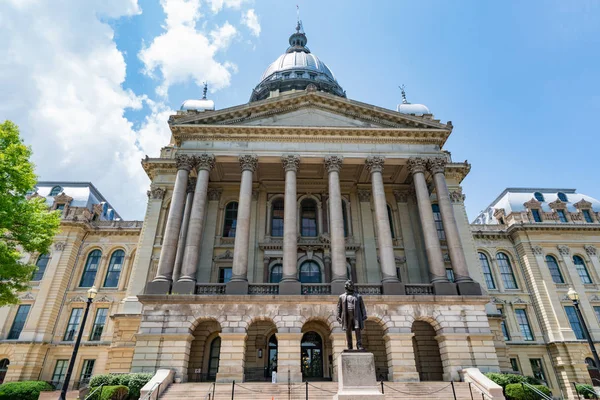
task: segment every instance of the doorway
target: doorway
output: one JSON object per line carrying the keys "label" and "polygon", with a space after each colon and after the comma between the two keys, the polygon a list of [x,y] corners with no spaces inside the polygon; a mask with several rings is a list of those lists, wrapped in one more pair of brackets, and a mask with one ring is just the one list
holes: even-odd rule
{"label": "doorway", "polygon": [[317,332],[309,331],[303,335],[301,343],[301,360],[302,376],[304,381],[309,380],[320,380],[324,378],[323,369],[323,344],[321,336]]}

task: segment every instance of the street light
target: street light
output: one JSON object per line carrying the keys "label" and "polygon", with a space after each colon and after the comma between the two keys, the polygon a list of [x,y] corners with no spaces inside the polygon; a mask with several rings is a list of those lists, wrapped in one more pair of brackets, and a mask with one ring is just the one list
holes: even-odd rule
{"label": "street light", "polygon": [[87,299],[86,307],[80,327],[78,335],[76,340],[71,358],[64,381],[59,399],[62,400],[66,400],[66,396],[73,369],[80,344],[84,328],[88,314],[90,306],[98,291],[93,285],[87,292]]}
{"label": "street light", "polygon": [[600,360],[594,344],[586,324],[579,307],[579,301],[580,295],[572,288],[570,288],[567,294],[567,296],[573,303],[576,313],[578,319],[582,327],[583,332],[586,339],[593,355],[596,366],[596,368],[600,368]]}

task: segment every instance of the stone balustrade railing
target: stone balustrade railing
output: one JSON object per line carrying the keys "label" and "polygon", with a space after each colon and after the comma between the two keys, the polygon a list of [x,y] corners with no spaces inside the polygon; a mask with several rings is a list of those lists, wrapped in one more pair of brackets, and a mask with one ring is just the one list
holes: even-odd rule
{"label": "stone balustrade railing", "polygon": [[248,294],[253,295],[279,295],[279,284],[275,283],[263,283],[261,284],[250,284],[248,289]]}
{"label": "stone balustrade railing", "polygon": [[213,284],[196,284],[196,294],[201,295],[216,295],[225,294],[226,286],[226,284],[222,283],[215,283]]}
{"label": "stone balustrade railing", "polygon": [[406,295],[434,295],[433,285],[429,284],[406,284],[405,287]]}
{"label": "stone balustrade railing", "polygon": [[[279,284],[275,283],[251,283],[248,287],[248,295],[279,295]],[[203,283],[201,284],[196,284],[196,295],[224,295],[226,291],[226,283]],[[329,295],[336,294],[331,292],[331,285],[324,283],[301,284],[301,295]],[[405,294],[413,296],[418,295],[435,295],[432,284],[405,284]],[[357,292],[364,296],[379,295],[383,294],[382,286],[377,284],[356,284],[355,287]]]}
{"label": "stone balustrade railing", "polygon": [[331,285],[329,284],[302,284],[301,287],[301,293],[304,295],[330,295],[331,293]]}

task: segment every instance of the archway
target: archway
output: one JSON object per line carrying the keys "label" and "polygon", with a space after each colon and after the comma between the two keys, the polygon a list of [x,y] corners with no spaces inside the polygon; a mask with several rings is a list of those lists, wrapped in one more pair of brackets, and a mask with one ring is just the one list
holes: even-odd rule
{"label": "archway", "polygon": [[218,369],[221,341],[219,334],[221,330],[220,324],[216,320],[201,321],[196,327],[193,333],[194,339],[191,344],[188,367],[188,381],[192,382],[213,381],[215,380]]}
{"label": "archway", "polygon": [[422,321],[415,321],[412,325],[411,331],[415,334],[412,339],[417,372],[421,381],[443,381],[443,369],[438,342],[435,339],[436,333],[433,327],[428,322]]}
{"label": "archway", "polygon": [[367,351],[372,352],[374,356],[376,375],[378,381],[388,380],[388,363],[386,346],[384,336],[384,330],[381,324],[374,320],[369,319],[365,323],[365,328],[362,333],[363,345]]}
{"label": "archway", "polygon": [[256,320],[249,325],[247,330],[244,373],[245,381],[267,381],[271,380],[271,373],[277,366],[277,339],[275,335],[277,331],[275,324],[270,320]]}
{"label": "archway", "polygon": [[10,363],[9,359],[5,358],[0,360],[0,384],[2,384],[5,378],[7,371],[8,367]]}
{"label": "archway", "polygon": [[304,324],[301,331],[303,334],[300,348],[302,377],[304,381],[319,380],[330,380],[332,375],[332,347],[329,339],[331,332],[328,325],[321,320],[314,319],[309,321]]}
{"label": "archway", "polygon": [[594,360],[589,357],[584,360],[587,365],[588,372],[594,386],[600,383],[600,371]]}

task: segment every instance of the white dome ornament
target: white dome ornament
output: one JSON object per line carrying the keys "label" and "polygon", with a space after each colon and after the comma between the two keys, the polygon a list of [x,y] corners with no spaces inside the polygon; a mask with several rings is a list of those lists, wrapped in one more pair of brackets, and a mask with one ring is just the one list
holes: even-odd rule
{"label": "white dome ornament", "polygon": [[190,99],[183,102],[179,110],[183,112],[188,112],[192,111],[196,112],[213,111],[215,110],[215,105],[213,100],[207,100],[207,94],[208,86],[206,82],[204,82],[203,95],[202,99]]}
{"label": "white dome ornament", "polygon": [[421,104],[412,104],[408,102],[406,98],[405,85],[399,86],[401,90],[402,96],[402,103],[397,106],[397,112],[407,114],[418,116],[429,115],[431,114],[430,110],[425,105]]}

